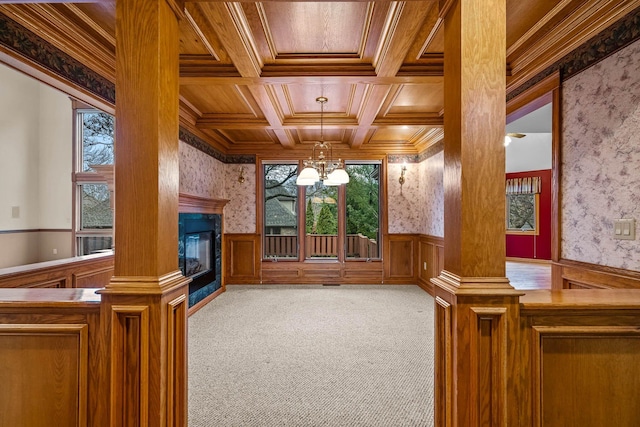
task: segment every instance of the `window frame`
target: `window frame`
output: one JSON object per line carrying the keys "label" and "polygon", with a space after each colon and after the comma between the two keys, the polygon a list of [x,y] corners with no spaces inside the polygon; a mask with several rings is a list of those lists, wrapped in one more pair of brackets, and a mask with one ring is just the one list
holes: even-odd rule
{"label": "window frame", "polygon": [[266,229],[265,194],[265,179],[264,166],[270,164],[297,165],[297,172],[303,169],[303,160],[277,159],[257,159],[259,174],[259,186],[256,191],[261,195],[257,197],[258,207],[258,217],[261,221],[258,225],[260,234],[261,260],[265,262],[290,262],[313,263],[336,263],[381,261],[383,257],[383,238],[386,228],[384,224],[385,213],[383,209],[383,199],[385,194],[386,182],[385,162],[381,159],[367,160],[344,160],[345,165],[375,164],[379,167],[378,190],[378,256],[374,258],[358,258],[346,256],[346,219],[346,185],[338,185],[338,230],[337,257],[306,257],[306,202],[307,186],[297,186],[297,257],[281,257],[265,256]]}
{"label": "window frame", "polygon": [[[73,115],[73,151],[72,160],[73,164],[72,181],[72,224],[73,256],[89,255],[84,253],[81,249],[82,243],[82,239],[92,237],[102,238],[110,237],[112,246],[113,247],[115,232],[115,218],[113,215],[113,220],[110,228],[82,228],[82,197],[83,185],[88,184],[93,184],[108,185],[107,179],[100,173],[93,171],[83,171],[83,165],[84,157],[83,124],[82,118],[85,113],[99,113],[110,114],[92,107],[75,100],[72,107]],[[109,195],[112,207],[113,206],[115,194],[112,190]],[[114,128],[114,149],[115,147],[115,126]]]}
{"label": "window frame", "polygon": [[[540,235],[539,212],[539,207],[540,203],[539,199],[540,195],[539,193],[524,193],[522,194],[507,194],[505,202],[505,231],[507,235]],[[524,230],[516,228],[509,228],[510,216],[510,204],[509,200],[511,196],[521,196],[524,195],[529,195],[533,196],[534,210],[534,214],[535,228],[530,230]]]}
{"label": "window frame", "polygon": [[[259,190],[260,197],[258,199],[261,207],[259,215],[261,223],[259,224],[261,237],[261,257],[262,261],[283,262],[295,262],[300,261],[301,247],[303,247],[303,243],[300,238],[301,223],[300,206],[300,199],[301,195],[299,186],[297,186],[295,207],[296,207],[296,221],[297,226],[296,233],[297,246],[296,251],[296,257],[266,256],[266,203],[265,186],[266,182],[265,177],[265,166],[270,165],[290,165],[296,167],[296,177],[301,168],[301,162],[290,160],[263,160],[258,162],[260,178],[259,182],[260,188],[256,187],[256,193]],[[301,225],[304,226],[304,221]]]}

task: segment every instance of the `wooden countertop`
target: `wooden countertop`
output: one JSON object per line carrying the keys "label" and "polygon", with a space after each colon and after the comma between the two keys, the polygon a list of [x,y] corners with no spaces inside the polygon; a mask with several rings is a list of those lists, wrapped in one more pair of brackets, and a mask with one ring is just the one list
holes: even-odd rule
{"label": "wooden countertop", "polygon": [[99,289],[87,288],[75,288],[53,289],[31,288],[0,288],[0,307],[19,307],[23,306],[34,307],[49,307],[54,306],[58,307],[73,306],[99,306],[101,300],[101,296],[95,292]]}
{"label": "wooden countertop", "polygon": [[35,272],[62,266],[72,263],[80,264],[78,263],[93,261],[97,259],[113,257],[113,250],[105,251],[105,252],[76,257],[48,261],[3,268],[0,269],[0,277],[10,276],[27,273]]}
{"label": "wooden countertop", "polygon": [[520,302],[521,310],[598,310],[607,309],[611,310],[630,309],[635,309],[640,310],[640,289],[601,289],[581,290],[540,290],[526,291],[526,294],[520,297]]}

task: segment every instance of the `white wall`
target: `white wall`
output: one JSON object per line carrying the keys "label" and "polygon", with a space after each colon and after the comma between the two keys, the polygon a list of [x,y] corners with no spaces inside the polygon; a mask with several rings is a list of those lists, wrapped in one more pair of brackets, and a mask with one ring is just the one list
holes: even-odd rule
{"label": "white wall", "polygon": [[512,138],[512,142],[506,148],[506,172],[511,173],[542,170],[547,170],[552,168],[552,133],[527,133],[525,137],[521,138]]}
{"label": "white wall", "polygon": [[[72,210],[72,107],[69,97],[0,63],[0,231],[33,230],[43,229],[70,230]],[[56,233],[54,238],[47,238],[45,244],[38,233],[0,233],[0,268],[71,256],[71,235],[69,231]],[[15,206],[19,212],[17,218],[12,217]],[[55,247],[57,254],[52,254]]]}
{"label": "white wall", "polygon": [[39,140],[39,228],[48,229],[72,229],[72,188],[70,177],[73,169],[72,160],[72,134],[73,122],[71,101],[69,97],[45,85],[41,84],[39,88],[40,101]]}
{"label": "white wall", "polygon": [[[38,229],[39,179],[39,127],[38,123],[39,109],[39,88],[36,82],[5,66],[0,65],[0,201],[0,230]],[[17,207],[19,211],[19,218],[12,218],[12,207]]]}

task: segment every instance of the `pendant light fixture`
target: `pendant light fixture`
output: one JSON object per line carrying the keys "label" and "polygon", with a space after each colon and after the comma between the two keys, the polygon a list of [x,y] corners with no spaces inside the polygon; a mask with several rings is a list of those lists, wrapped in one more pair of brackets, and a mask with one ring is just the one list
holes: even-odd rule
{"label": "pendant light fixture", "polygon": [[314,144],[311,157],[304,161],[304,168],[297,177],[296,184],[305,186],[312,185],[321,180],[325,186],[334,186],[349,183],[349,176],[344,168],[344,163],[339,159],[333,162],[332,148],[330,143],[324,141],[323,134],[323,126],[324,104],[329,100],[323,96],[316,98],[316,102],[321,103],[320,128],[320,140]]}

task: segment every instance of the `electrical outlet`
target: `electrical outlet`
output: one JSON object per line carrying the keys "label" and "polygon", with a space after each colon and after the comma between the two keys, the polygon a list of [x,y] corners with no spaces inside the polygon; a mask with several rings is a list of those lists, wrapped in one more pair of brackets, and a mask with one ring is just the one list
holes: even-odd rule
{"label": "electrical outlet", "polygon": [[11,211],[11,217],[15,219],[20,217],[20,207],[18,206],[12,206]]}
{"label": "electrical outlet", "polygon": [[52,251],[55,256],[58,252],[57,249],[58,248],[54,248]]}
{"label": "electrical outlet", "polygon": [[635,219],[614,219],[614,239],[627,240],[635,240]]}
{"label": "electrical outlet", "polygon": [[423,268],[426,272],[427,268],[427,263],[425,262],[423,262]]}

